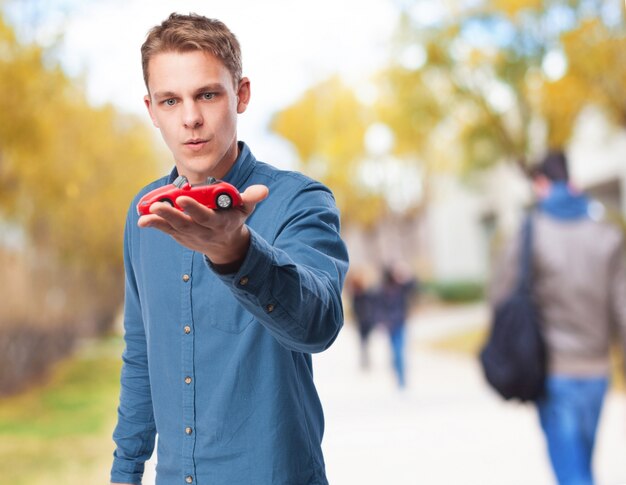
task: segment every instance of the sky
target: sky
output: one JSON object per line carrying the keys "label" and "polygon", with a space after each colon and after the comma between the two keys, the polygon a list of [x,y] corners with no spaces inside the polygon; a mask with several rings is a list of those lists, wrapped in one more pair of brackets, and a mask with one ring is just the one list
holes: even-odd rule
{"label": "sky", "polygon": [[70,0],[29,0],[40,7],[33,21],[33,10],[16,3],[11,15],[23,34],[36,35],[38,42],[47,43],[62,34],[58,50],[62,65],[70,75],[84,77],[89,100],[94,104],[111,103],[123,111],[139,114],[149,121],[143,102],[145,91],[141,71],[139,50],[148,30],[163,20],[173,11],[184,13],[193,12],[222,20],[236,35],[241,43],[243,58],[243,74],[251,79],[252,99],[248,109],[239,119],[239,137],[249,143],[257,157],[279,165],[288,166],[293,163],[295,154],[288,144],[266,130],[272,114],[294,102],[310,86],[338,72],[364,98],[370,96],[368,77],[383,65],[389,54],[389,42],[397,22],[398,9],[393,0],[263,0],[183,1],[113,0],[88,1]]}

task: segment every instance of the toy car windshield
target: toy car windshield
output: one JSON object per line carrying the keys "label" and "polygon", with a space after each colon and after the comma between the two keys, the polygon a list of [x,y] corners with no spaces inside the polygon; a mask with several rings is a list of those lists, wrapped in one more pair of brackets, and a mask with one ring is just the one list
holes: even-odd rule
{"label": "toy car windshield", "polygon": [[182,189],[187,183],[188,185],[188,180],[185,176],[181,175],[180,175],[171,183],[178,188]]}

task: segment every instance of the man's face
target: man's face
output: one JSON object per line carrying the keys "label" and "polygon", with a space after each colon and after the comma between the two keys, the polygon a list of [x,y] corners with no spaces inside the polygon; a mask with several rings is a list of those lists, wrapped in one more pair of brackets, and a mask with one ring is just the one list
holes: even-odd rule
{"label": "man's face", "polygon": [[221,179],[230,169],[238,156],[236,126],[237,114],[245,112],[250,96],[250,84],[247,78],[242,79],[235,89],[230,73],[221,61],[209,53],[200,51],[182,52],[166,52],[158,54],[151,59],[148,66],[149,76],[149,94],[144,99],[154,125],[159,129],[174,157],[179,174],[186,176],[191,183],[203,183],[209,175]]}

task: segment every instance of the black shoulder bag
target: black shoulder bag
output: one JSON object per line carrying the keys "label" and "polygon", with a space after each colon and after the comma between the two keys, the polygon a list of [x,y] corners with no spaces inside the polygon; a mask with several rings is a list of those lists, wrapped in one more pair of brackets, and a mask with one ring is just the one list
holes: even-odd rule
{"label": "black shoulder bag", "polygon": [[528,215],[523,225],[517,285],[509,297],[497,305],[493,314],[490,333],[485,344],[480,353],[480,361],[486,380],[504,399],[517,399],[521,401],[534,401],[543,394],[546,371],[546,351],[541,331],[540,312],[532,296],[532,235],[533,227],[531,215]]}

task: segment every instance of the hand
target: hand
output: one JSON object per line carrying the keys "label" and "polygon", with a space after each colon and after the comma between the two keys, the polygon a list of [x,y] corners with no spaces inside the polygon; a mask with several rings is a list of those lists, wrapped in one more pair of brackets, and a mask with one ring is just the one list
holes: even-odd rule
{"label": "hand", "polygon": [[207,208],[190,197],[182,196],[175,201],[185,212],[180,211],[165,203],[154,203],[151,207],[151,214],[141,216],[138,222],[138,226],[143,228],[152,227],[167,233],[183,246],[206,255],[210,261],[216,264],[226,264],[241,260],[245,257],[250,241],[250,234],[245,222],[258,203],[265,199],[269,193],[268,187],[261,185],[254,185],[247,188],[242,195],[243,206],[224,210],[215,210]]}

